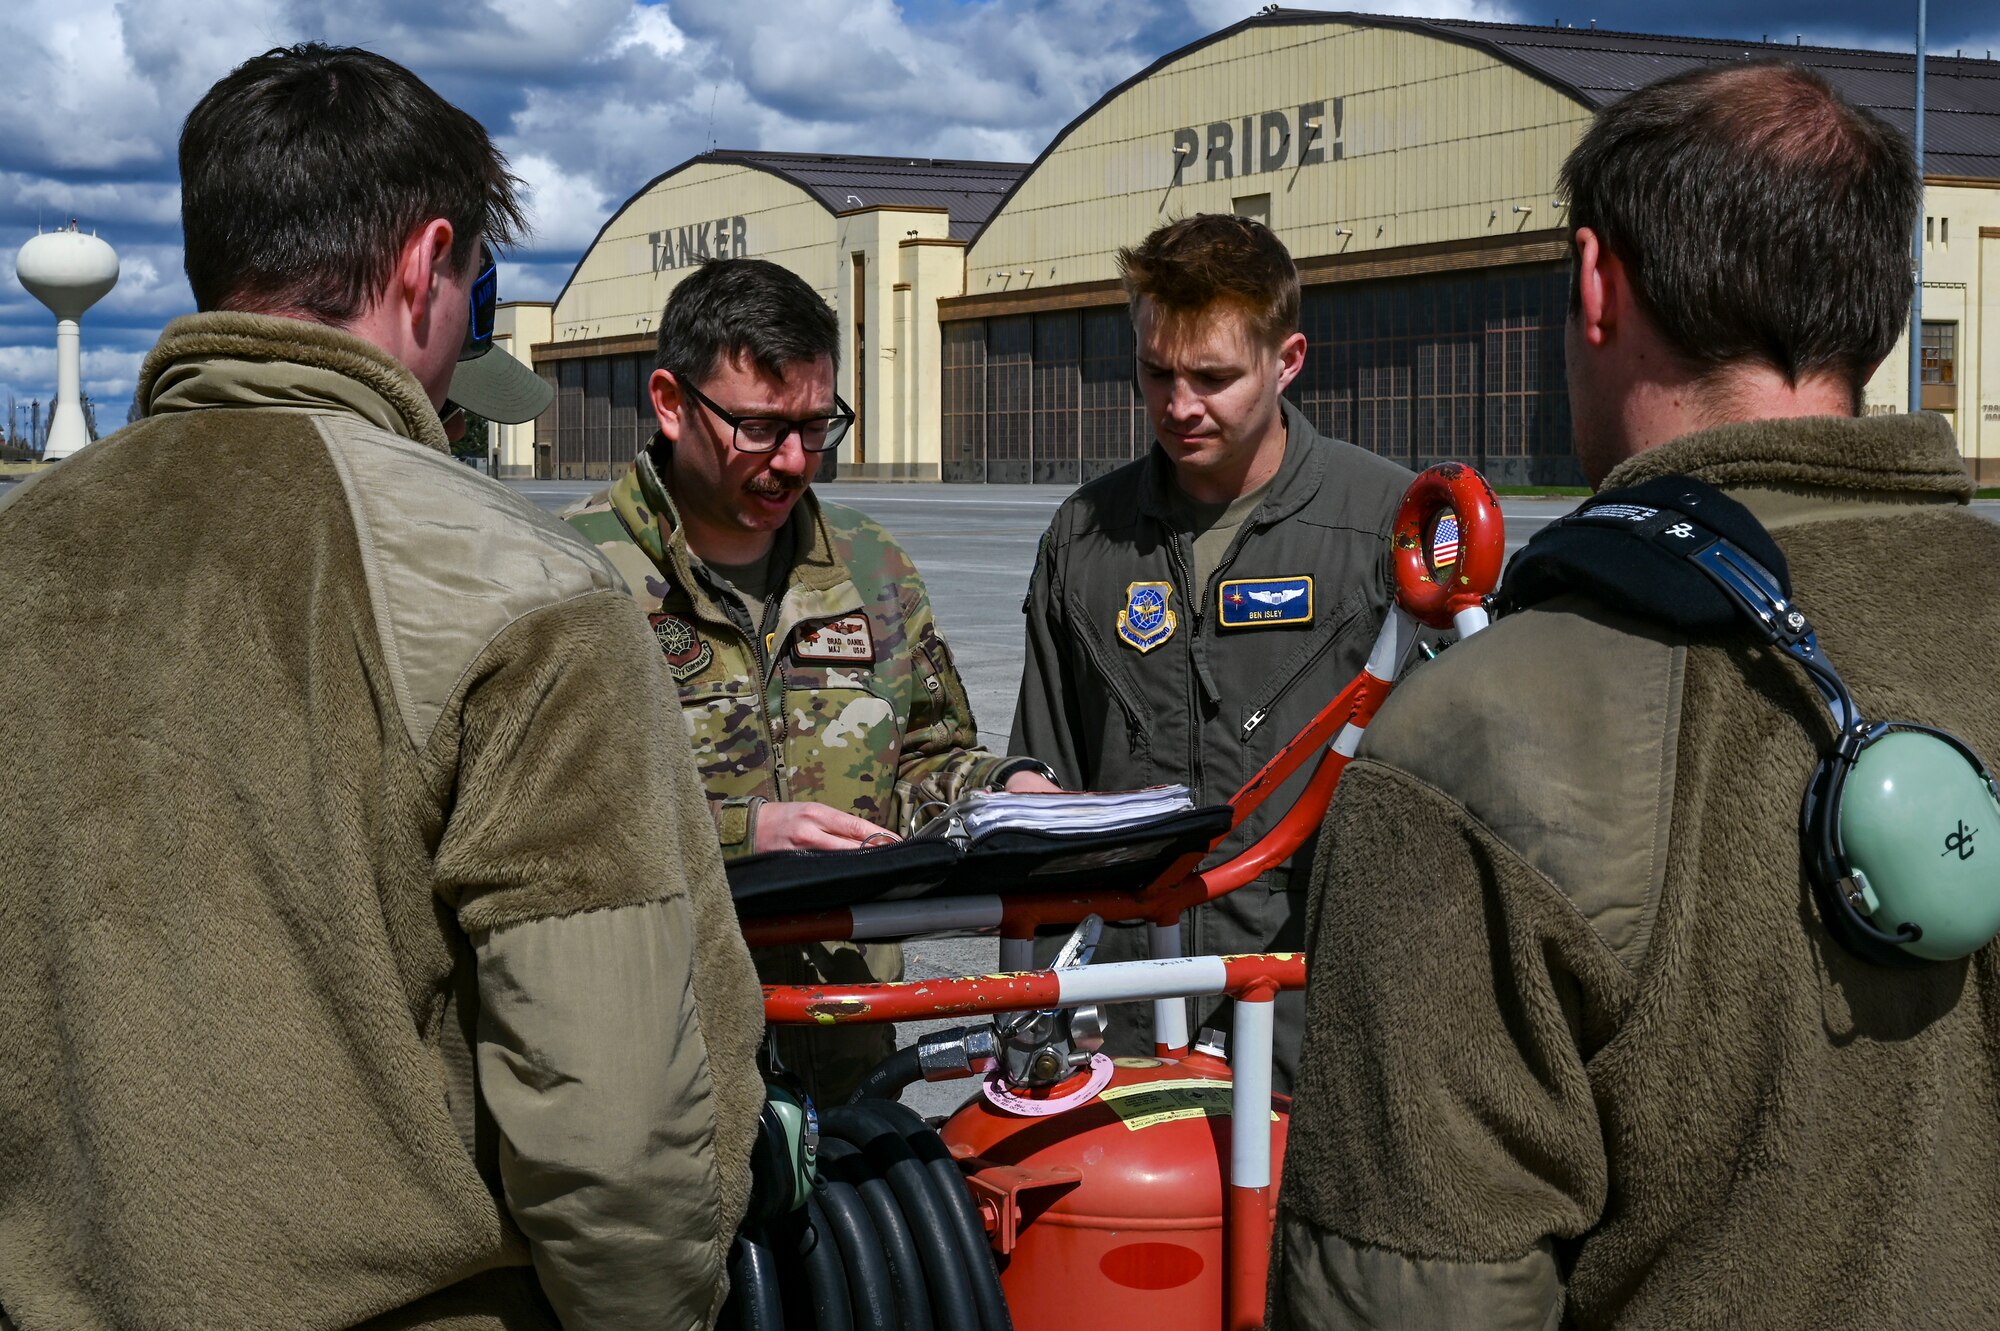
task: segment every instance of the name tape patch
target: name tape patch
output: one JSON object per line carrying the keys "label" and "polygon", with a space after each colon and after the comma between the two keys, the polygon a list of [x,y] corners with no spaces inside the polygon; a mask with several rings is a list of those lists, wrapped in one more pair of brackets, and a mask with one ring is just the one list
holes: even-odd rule
{"label": "name tape patch", "polygon": [[853,613],[800,631],[792,652],[794,660],[828,662],[873,662],[874,650],[869,622],[865,614]]}
{"label": "name tape patch", "polygon": [[1314,612],[1313,578],[1304,574],[1297,576],[1232,580],[1223,582],[1218,589],[1217,602],[1220,626],[1224,628],[1253,628],[1312,623]]}

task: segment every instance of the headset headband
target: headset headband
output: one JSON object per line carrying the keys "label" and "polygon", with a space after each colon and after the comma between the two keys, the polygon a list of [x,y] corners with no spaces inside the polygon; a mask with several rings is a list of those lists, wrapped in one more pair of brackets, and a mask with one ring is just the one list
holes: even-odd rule
{"label": "headset headband", "polygon": [[[1739,608],[1743,620],[1759,631],[1764,639],[1800,662],[1827,703],[1841,737],[1841,747],[1858,746],[1860,717],[1847,686],[1818,645],[1816,633],[1808,617],[1789,600],[1788,590],[1774,573],[1738,545],[1679,508],[1625,501],[1600,502],[1556,521],[1555,526],[1610,528],[1649,541],[1653,546],[1697,568]],[[1716,499],[1734,505],[1725,496],[1698,482],[1680,480],[1675,487],[1688,491],[1689,509]]]}

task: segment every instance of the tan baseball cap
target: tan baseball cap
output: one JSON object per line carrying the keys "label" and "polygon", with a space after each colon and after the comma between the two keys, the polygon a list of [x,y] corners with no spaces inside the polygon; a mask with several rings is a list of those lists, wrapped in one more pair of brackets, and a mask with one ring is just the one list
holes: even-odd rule
{"label": "tan baseball cap", "polygon": [[527,365],[498,348],[490,348],[482,355],[458,362],[449,388],[449,399],[472,414],[491,421],[510,424],[531,421],[547,409],[553,398],[553,388]]}

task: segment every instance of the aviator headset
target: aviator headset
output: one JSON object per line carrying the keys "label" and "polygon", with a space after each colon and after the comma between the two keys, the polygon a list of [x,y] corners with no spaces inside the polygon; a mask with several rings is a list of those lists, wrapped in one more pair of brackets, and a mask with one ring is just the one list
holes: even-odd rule
{"label": "aviator headset", "polygon": [[1706,484],[1680,476],[1601,494],[1536,535],[1510,566],[1498,599],[1503,614],[1569,591],[1698,637],[1713,636],[1745,624],[1803,668],[1830,712],[1837,739],[1817,765],[1802,800],[1802,857],[1822,919],[1837,939],[1858,956],[1881,965],[1907,965],[1966,957],[2000,933],[2000,800],[1988,768],[1968,743],[1948,731],[1911,722],[1867,720],[1819,643],[1812,623],[1792,599],[1787,565],[1776,544],[1747,509]]}

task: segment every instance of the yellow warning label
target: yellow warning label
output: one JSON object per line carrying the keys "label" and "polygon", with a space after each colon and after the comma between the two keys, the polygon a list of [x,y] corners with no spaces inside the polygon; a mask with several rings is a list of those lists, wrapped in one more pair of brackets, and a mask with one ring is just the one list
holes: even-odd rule
{"label": "yellow warning label", "polygon": [[[1136,1131],[1174,1121],[1232,1114],[1230,1083],[1202,1078],[1150,1082],[1106,1089],[1099,1097],[1129,1130]],[[1277,1122],[1278,1115],[1274,1112],[1271,1119]]]}

